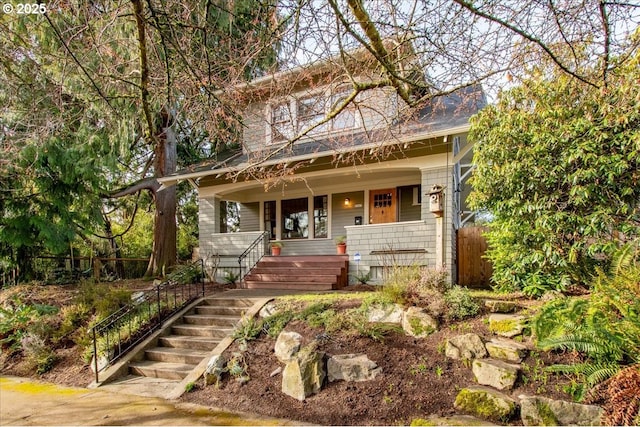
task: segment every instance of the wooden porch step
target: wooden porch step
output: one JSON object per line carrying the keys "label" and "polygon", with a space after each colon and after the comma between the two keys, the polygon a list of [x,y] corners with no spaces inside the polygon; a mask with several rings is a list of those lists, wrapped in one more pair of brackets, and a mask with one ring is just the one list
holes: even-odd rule
{"label": "wooden porch step", "polygon": [[217,346],[221,339],[221,338],[175,335],[171,335],[167,336],[159,337],[159,345],[170,348],[192,349],[198,351],[211,351]]}
{"label": "wooden porch step", "polygon": [[188,364],[150,361],[150,359],[138,362],[133,362],[129,364],[129,372],[132,374],[148,377],[168,379],[173,380],[182,380],[194,369],[196,365]]}
{"label": "wooden porch step", "polygon": [[344,262],[349,260],[349,255],[290,255],[288,256],[284,255],[282,256],[265,256],[261,258],[260,262],[272,262],[295,261],[299,261],[306,262],[304,261],[319,262]]}
{"label": "wooden porch step", "polygon": [[344,255],[319,256],[264,256],[244,279],[246,287],[250,289],[275,289],[310,290],[323,290],[340,289],[348,284],[348,263],[349,257]]}
{"label": "wooden porch step", "polygon": [[178,363],[187,365],[198,365],[209,353],[206,351],[198,351],[190,349],[178,348],[157,347],[150,349],[145,351],[146,360],[163,362]]}
{"label": "wooden porch step", "polygon": [[245,281],[246,287],[249,289],[280,289],[303,290],[329,290],[336,289],[336,285],[329,283],[307,283],[285,282],[275,282],[253,281]]}
{"label": "wooden porch step", "polygon": [[277,282],[289,282],[312,283],[337,283],[337,274],[330,274],[314,275],[304,274],[300,274],[300,272],[293,274],[285,274],[263,273],[261,269],[259,273],[253,273],[245,277],[245,281],[252,281]]}

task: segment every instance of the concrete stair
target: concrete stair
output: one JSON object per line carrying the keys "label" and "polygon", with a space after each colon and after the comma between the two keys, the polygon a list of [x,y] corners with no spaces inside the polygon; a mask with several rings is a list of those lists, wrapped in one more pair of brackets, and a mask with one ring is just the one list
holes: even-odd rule
{"label": "concrete stair", "polygon": [[222,339],[230,335],[243,314],[253,305],[253,300],[247,299],[206,298],[196,307],[166,329],[166,334],[159,337],[155,347],[146,349],[138,361],[132,361],[129,365],[129,374],[133,376],[139,376],[179,381],[185,378],[218,344]]}
{"label": "concrete stair", "polygon": [[348,265],[349,259],[348,255],[321,255],[317,256],[265,256],[261,260],[244,279],[245,286],[250,289],[281,289],[304,290],[327,290],[340,289],[348,285]]}

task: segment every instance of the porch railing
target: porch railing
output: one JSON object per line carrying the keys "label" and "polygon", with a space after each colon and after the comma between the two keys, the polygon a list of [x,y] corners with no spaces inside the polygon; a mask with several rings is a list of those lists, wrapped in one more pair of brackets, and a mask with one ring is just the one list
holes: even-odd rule
{"label": "porch railing", "polygon": [[269,232],[265,231],[259,236],[254,241],[238,258],[239,270],[240,274],[239,281],[243,280],[246,275],[260,260],[268,251],[269,241]]}
{"label": "porch railing", "polygon": [[134,294],[130,303],[113,313],[90,329],[93,341],[94,366],[96,383],[99,382],[99,372],[127,353],[131,349],[161,327],[165,319],[170,317],[191,302],[205,293],[204,280],[204,265],[202,260],[198,260],[183,270],[174,274],[167,280],[159,284],[153,289]]}

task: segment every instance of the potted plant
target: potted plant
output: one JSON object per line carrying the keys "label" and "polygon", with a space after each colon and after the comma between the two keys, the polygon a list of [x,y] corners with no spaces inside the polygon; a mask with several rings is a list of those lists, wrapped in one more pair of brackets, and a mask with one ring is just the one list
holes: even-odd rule
{"label": "potted plant", "polygon": [[343,236],[337,236],[334,240],[336,244],[337,252],[339,254],[346,254],[346,236],[342,235]]}
{"label": "potted plant", "polygon": [[284,245],[282,242],[278,241],[274,241],[270,243],[271,249],[271,255],[274,256],[279,256],[281,252],[281,250]]}

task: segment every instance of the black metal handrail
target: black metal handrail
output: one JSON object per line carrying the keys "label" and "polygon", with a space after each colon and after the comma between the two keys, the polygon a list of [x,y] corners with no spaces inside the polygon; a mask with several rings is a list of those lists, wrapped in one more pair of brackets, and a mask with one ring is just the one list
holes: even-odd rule
{"label": "black metal handrail", "polygon": [[[269,232],[265,231],[259,236],[254,241],[238,258],[239,270],[239,280],[242,281],[246,275],[260,260],[268,251],[269,241]],[[245,273],[243,262],[246,258],[246,271]]]}
{"label": "black metal handrail", "polygon": [[[90,329],[93,340],[94,363],[96,383],[99,383],[99,372],[121,357],[155,331],[161,328],[164,320],[176,313],[197,298],[205,295],[204,278],[204,264],[202,258],[181,271],[171,275],[171,277],[154,288],[134,295],[131,302],[105,318]],[[102,367],[98,366],[100,357],[105,362]]]}

